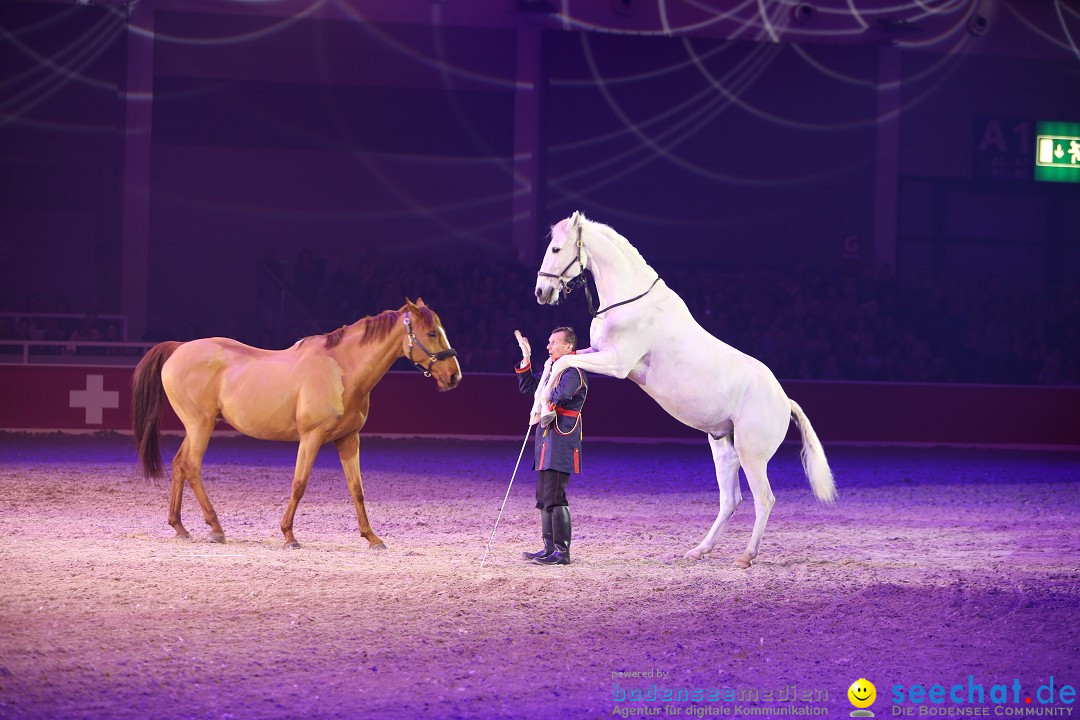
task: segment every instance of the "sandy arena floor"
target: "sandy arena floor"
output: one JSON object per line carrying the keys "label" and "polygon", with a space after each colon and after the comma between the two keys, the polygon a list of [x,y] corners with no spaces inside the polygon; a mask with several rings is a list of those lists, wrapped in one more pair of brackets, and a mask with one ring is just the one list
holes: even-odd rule
{"label": "sandy arena floor", "polygon": [[[717,496],[707,445],[586,444],[585,474],[571,480],[574,563],[557,569],[527,565],[517,555],[539,543],[531,470],[519,475],[484,570],[479,567],[520,443],[365,439],[361,459],[371,521],[390,549],[370,552],[361,538],[335,452],[324,448],[295,522],[302,550],[284,550],[277,527],[288,497],[293,446],[219,437],[212,441],[204,477],[228,538],[226,545],[211,544],[193,496],[186,492],[184,519],[196,541],[177,541],[166,523],[167,483],[137,479],[130,439],[119,436],[0,435],[0,568],[0,718],[578,718],[637,712],[671,717],[756,712],[848,717],[847,686],[862,676],[877,685],[876,717],[893,716],[893,686],[963,685],[1010,686],[1007,705],[986,705],[990,716],[1033,709],[1064,714],[1078,706],[1060,703],[1061,686],[1080,687],[1080,453],[827,447],[841,496],[831,509],[814,502],[792,447],[785,447],[769,467],[777,500],[758,564],[744,572],[730,562],[748,541],[753,503],[743,503],[713,555],[695,564],[679,558],[702,538],[715,516]],[[682,704],[649,702],[649,691],[717,693],[721,701]],[[1056,700],[1043,706],[1036,693],[1052,676]],[[164,439],[168,459],[179,439]],[[914,714],[931,706],[905,704]]]}

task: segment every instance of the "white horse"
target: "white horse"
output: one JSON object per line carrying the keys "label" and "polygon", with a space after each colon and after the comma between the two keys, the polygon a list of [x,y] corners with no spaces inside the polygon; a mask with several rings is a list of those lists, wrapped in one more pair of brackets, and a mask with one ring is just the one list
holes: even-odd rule
{"label": "white horse", "polygon": [[834,480],[819,439],[799,405],[788,397],[770,369],[760,361],[728,345],[708,333],[695,321],[683,300],[664,283],[629,242],[610,227],[588,220],[578,212],[554,225],[534,291],[539,304],[556,304],[569,289],[570,283],[588,269],[594,278],[600,306],[590,327],[591,347],[556,360],[543,396],[545,407],[561,372],[572,367],[634,381],[674,418],[689,426],[708,433],[719,488],[720,506],[716,520],[700,544],[686,553],[685,558],[698,560],[714,548],[718,536],[742,500],[738,471],[741,465],[755,501],[755,522],[746,551],[734,560],[739,567],[748,568],[757,556],[765,527],[775,500],[766,472],[767,464],[785,438],[789,421],[793,418],[802,433],[801,460],[814,494],[823,503],[833,503],[836,496]]}

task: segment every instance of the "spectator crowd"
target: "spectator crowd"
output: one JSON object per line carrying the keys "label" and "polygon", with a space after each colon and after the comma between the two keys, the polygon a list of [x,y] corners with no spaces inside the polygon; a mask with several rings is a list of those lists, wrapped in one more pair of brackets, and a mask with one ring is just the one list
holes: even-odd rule
{"label": "spectator crowd", "polygon": [[[1080,288],[1015,282],[989,278],[971,281],[919,279],[901,280],[889,271],[852,275],[848,270],[805,267],[724,269],[674,266],[656,269],[668,285],[681,295],[698,321],[716,337],[766,363],[780,378],[838,380],[1057,385],[1080,384]],[[514,363],[514,329],[540,342],[556,325],[571,324],[586,343],[590,319],[582,289],[576,290],[556,308],[539,306],[534,300],[535,270],[505,260],[449,265],[431,261],[389,262],[371,252],[350,271],[339,261],[329,270],[293,276],[326,278],[302,294],[311,312],[326,330],[402,304],[404,297],[422,296],[440,315],[467,371],[505,371]],[[278,338],[278,345],[288,345],[295,337]]]}
{"label": "spectator crowd", "polygon": [[[657,269],[665,282],[683,298],[698,321],[717,338],[765,362],[780,379],[1063,385],[1080,384],[1080,290],[1076,285],[1062,286],[987,278],[976,281],[900,279],[889,272],[856,276],[846,271],[807,267],[722,269],[672,266]],[[481,371],[506,372],[514,365],[517,346],[512,333],[518,328],[540,348],[553,326],[572,325],[586,345],[590,320],[580,288],[555,307],[541,307],[534,301],[535,269],[500,260],[459,264],[388,260],[373,251],[351,265],[339,256],[332,264],[304,250],[288,273],[270,253],[260,261],[257,315],[247,326],[234,322],[217,329],[211,319],[202,319],[211,333],[230,336],[261,347],[284,348],[303,335],[327,331],[380,311],[399,308],[406,298],[421,297],[438,312],[466,373]],[[0,317],[0,340],[49,339],[119,340],[117,323],[97,320],[91,313],[77,323],[57,317],[12,314],[26,308],[11,308]],[[143,340],[162,340],[174,336],[154,318]],[[194,317],[177,339],[201,337]],[[290,321],[283,317],[281,307],[292,304],[300,310]]]}

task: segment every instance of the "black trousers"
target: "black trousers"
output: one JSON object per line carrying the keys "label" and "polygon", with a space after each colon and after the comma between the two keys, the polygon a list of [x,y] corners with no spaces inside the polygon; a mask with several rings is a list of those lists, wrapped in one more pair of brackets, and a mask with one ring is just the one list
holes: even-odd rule
{"label": "black trousers", "polygon": [[566,490],[570,474],[552,470],[540,470],[538,474],[536,490],[536,508],[549,511],[555,506],[568,506]]}

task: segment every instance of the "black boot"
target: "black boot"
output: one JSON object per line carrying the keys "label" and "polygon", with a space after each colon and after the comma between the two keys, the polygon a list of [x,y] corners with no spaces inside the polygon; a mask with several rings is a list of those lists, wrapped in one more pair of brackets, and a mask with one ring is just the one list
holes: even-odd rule
{"label": "black boot", "polygon": [[565,565],[570,563],[569,547],[571,539],[571,522],[569,508],[565,506],[555,506],[550,512],[552,523],[554,552],[546,556],[534,559],[532,563],[546,565]]}
{"label": "black boot", "polygon": [[554,550],[552,520],[552,514],[541,509],[542,529],[542,534],[544,545],[542,550],[535,552],[522,552],[523,559],[532,560],[549,556]]}

